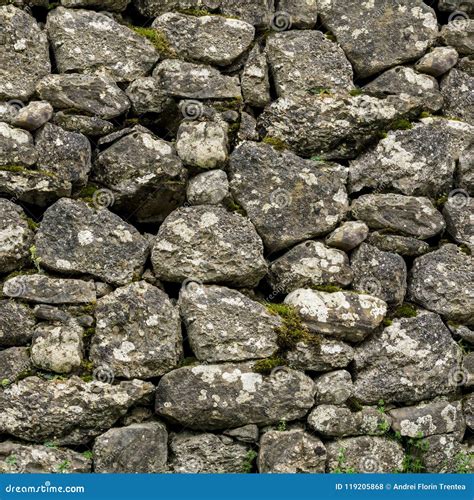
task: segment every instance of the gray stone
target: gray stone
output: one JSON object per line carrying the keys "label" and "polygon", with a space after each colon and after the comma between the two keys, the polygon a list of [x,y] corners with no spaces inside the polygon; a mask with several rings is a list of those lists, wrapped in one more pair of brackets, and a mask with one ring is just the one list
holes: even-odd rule
{"label": "gray stone", "polygon": [[241,286],[255,286],[267,272],[267,266],[263,256],[263,244],[254,227],[248,220],[239,215],[227,212],[224,208],[206,205],[182,208],[172,213],[161,225],[152,250],[152,263],[156,276],[164,281],[181,282],[188,278],[192,278],[203,281]]}
{"label": "gray stone", "polygon": [[0,392],[0,431],[29,441],[42,442],[49,439],[57,444],[85,444],[92,438],[102,433],[113,425],[116,420],[125,414],[130,407],[154,392],[154,385],[138,380],[124,382],[114,385],[96,381],[87,383],[75,376],[64,380],[47,381],[36,377],[28,377]]}
{"label": "gray stone", "polygon": [[224,434],[240,441],[250,443],[256,443],[259,438],[259,429],[257,425],[253,424],[250,424],[234,429],[224,431],[223,434]]}
{"label": "gray stone", "polygon": [[165,426],[159,422],[134,423],[126,427],[113,428],[96,438],[93,449],[94,457],[94,472],[99,473],[160,473],[165,471],[168,454],[168,434]]}
{"label": "gray stone", "polygon": [[459,11],[459,10],[466,13],[474,13],[474,6],[470,0],[438,0],[438,8],[442,11],[446,11],[450,12]]}
{"label": "gray stone", "polygon": [[396,194],[372,194],[361,196],[352,202],[352,214],[357,218],[362,220],[372,229],[389,229],[402,234],[422,239],[427,239],[438,234],[444,229],[445,225],[442,215],[436,209],[430,200],[425,197],[415,197]]}
{"label": "gray stone", "polygon": [[312,287],[323,285],[347,286],[352,282],[353,276],[347,255],[342,251],[330,248],[320,242],[314,241],[307,241],[296,246],[273,262],[271,264],[269,270],[269,280],[274,291],[281,293],[289,293],[297,288]]}
{"label": "gray stone", "polygon": [[319,0],[318,9],[323,25],[334,34],[353,66],[359,77],[367,77],[380,72],[385,69],[418,58],[423,55],[435,39],[438,33],[437,19],[434,11],[420,0],[396,0],[388,2],[384,0],[378,0],[362,4],[356,0]]}
{"label": "gray stone", "polygon": [[96,211],[84,202],[66,199],[62,199],[46,210],[35,240],[37,254],[43,267],[62,273],[86,273],[115,285],[125,285],[142,272],[148,253],[148,244],[136,229],[104,208]]}
{"label": "gray stone", "polygon": [[102,10],[107,11],[120,12],[126,9],[127,6],[130,2],[130,0],[61,0],[61,6],[68,8],[98,8]]}
{"label": "gray stone", "polygon": [[457,64],[459,56],[456,50],[451,47],[435,47],[433,50],[425,55],[416,63],[415,68],[418,72],[424,73],[434,77],[438,77],[444,74]]}
{"label": "gray stone", "polygon": [[[472,473],[472,464],[470,467],[470,455],[468,455],[463,447],[456,439],[453,435],[445,434],[426,437],[423,441],[422,449],[418,454],[422,465],[427,473],[457,473],[461,470]],[[427,452],[422,452],[424,448]]]}
{"label": "gray stone", "polygon": [[41,30],[35,19],[24,11],[12,5],[0,6],[0,23],[2,27],[2,42],[0,50],[0,60],[2,60],[2,66],[0,70],[0,99],[13,99],[28,100],[34,92],[37,81],[45,75],[50,73],[51,69],[47,37],[45,32]]}
{"label": "gray stone", "polygon": [[267,27],[271,25],[276,2],[275,0],[220,0],[220,10],[223,15],[233,18],[238,18],[255,26],[262,27]]}
{"label": "gray stone", "polygon": [[241,112],[241,119],[238,133],[237,138],[239,142],[250,141],[248,140],[259,141],[259,136],[257,130],[257,121],[253,116],[245,112]]}
{"label": "gray stone", "polygon": [[466,190],[470,194],[474,196],[474,144],[473,144],[463,152],[459,158],[458,169],[456,177],[456,187]]}
{"label": "gray stone", "polygon": [[59,73],[81,72],[93,74],[106,75],[119,82],[128,82],[146,74],[159,59],[159,55],[152,43],[129,28],[116,22],[113,18],[105,14],[87,10],[76,10],[59,7],[48,13],[46,27],[54,54]]}
{"label": "gray stone", "polygon": [[264,425],[277,423],[282,420],[290,421],[303,417],[313,405],[315,389],[312,380],[300,372],[285,368],[274,371],[271,375],[266,376],[253,372],[251,363],[231,364],[207,365],[181,368],[164,375],[158,384],[155,411],[160,415],[189,428],[210,430],[231,428],[251,423]]}
{"label": "gray stone", "polygon": [[29,372],[32,367],[30,359],[29,350],[27,347],[11,347],[0,351],[0,386],[5,387],[13,383],[21,376],[23,376]]}
{"label": "gray stone", "polygon": [[139,115],[147,113],[155,113],[159,114],[164,112],[172,107],[173,101],[163,89],[161,82],[158,78],[150,77],[140,77],[133,81],[126,89],[126,94],[131,103],[134,114]]}
{"label": "gray stone", "polygon": [[462,367],[460,373],[456,375],[460,386],[461,385],[466,387],[470,387],[474,386],[474,352],[468,352],[463,355]]}
{"label": "gray stone", "polygon": [[374,231],[376,232],[370,233],[366,241],[368,244],[377,247],[380,251],[397,253],[400,255],[410,257],[415,257],[427,253],[431,246],[426,242],[410,237],[396,235],[388,233],[386,234],[382,231]]}
{"label": "gray stone", "polygon": [[463,399],[463,414],[465,418],[466,424],[469,429],[474,430],[474,393],[466,395]]}
{"label": "gray stone", "polygon": [[110,198],[108,205],[113,205],[114,209],[134,216],[139,222],[161,222],[176,208],[185,201],[187,172],[177,154],[174,145],[156,137],[149,130],[143,129],[143,131],[133,131],[113,143],[97,155],[93,169],[93,179],[108,189]]}
{"label": "gray stone", "polygon": [[0,197],[0,268],[1,272],[6,273],[18,269],[27,262],[29,255],[29,250],[33,241],[34,233],[29,229],[25,213],[21,207],[6,199]]}
{"label": "gray stone", "polygon": [[116,376],[130,378],[149,378],[161,376],[176,367],[182,356],[182,347],[181,326],[178,312],[162,290],[142,281],[118,289],[97,301],[96,312],[96,330],[91,342],[90,358],[96,366],[103,365],[108,367]]}
{"label": "gray stone", "polygon": [[351,376],[349,372],[345,370],[339,370],[326,373],[315,378],[314,381],[316,388],[315,402],[319,405],[339,405],[343,403],[352,396],[353,386]]}
{"label": "gray stone", "polygon": [[345,169],[336,164],[325,164],[319,165],[315,162],[305,160],[287,151],[280,152],[269,145],[246,142],[235,149],[230,158],[229,173],[231,193],[236,201],[243,207],[264,241],[266,248],[271,251],[279,250],[313,237],[324,235],[334,229],[347,210],[348,202],[345,186],[346,174]]}
{"label": "gray stone", "polygon": [[92,75],[68,74],[49,75],[38,82],[36,89],[39,96],[50,103],[57,109],[72,109],[76,112],[97,116],[106,120],[119,116],[129,109],[130,103],[126,95],[114,81],[103,77]]}
{"label": "gray stone", "polygon": [[442,27],[440,35],[441,40],[446,45],[454,47],[460,55],[470,55],[474,53],[474,19],[470,19],[461,15]]}
{"label": "gray stone", "polygon": [[444,98],[443,114],[448,117],[464,121],[474,126],[474,76],[468,74],[455,68],[453,68],[450,72],[445,75],[441,81],[440,88]]}
{"label": "gray stone", "polygon": [[380,325],[384,318],[387,311],[387,304],[381,299],[368,295],[344,292],[327,293],[309,289],[297,289],[285,297],[285,303],[294,307],[300,313],[303,323],[311,331],[324,334],[333,338],[357,342],[363,339]]}
{"label": "gray stone", "polygon": [[229,194],[229,184],[227,174],[222,170],[211,170],[211,171],[198,174],[189,181],[187,189],[187,200],[192,205],[213,205],[221,203]]}
{"label": "gray stone", "polygon": [[158,17],[151,26],[164,35],[171,49],[175,52],[177,56],[186,60],[220,66],[226,66],[232,63],[249,48],[254,38],[255,30],[253,26],[243,21],[216,16],[209,16],[197,17],[171,12]]}
{"label": "gray stone", "polygon": [[243,473],[249,447],[241,443],[235,442],[229,437],[206,433],[192,433],[187,431],[172,435],[170,441],[170,469],[175,473],[214,473]]}
{"label": "gray stone", "polygon": [[3,441],[0,445],[0,473],[32,473],[36,474],[41,473],[91,473],[91,460],[80,453],[68,449],[64,449],[42,445],[29,445],[18,443],[11,441]]}
{"label": "gray stone", "polygon": [[267,107],[259,119],[259,124],[268,137],[288,147],[298,154],[305,157],[317,156],[318,159],[350,159],[356,157],[367,145],[378,137],[381,130],[388,130],[398,119],[406,119],[418,115],[421,108],[420,100],[405,94],[388,96],[385,100],[365,95],[349,96],[324,94],[309,96],[292,96],[279,99]]}
{"label": "gray stone", "polygon": [[53,108],[50,103],[42,101],[33,101],[23,108],[21,108],[12,121],[12,124],[17,127],[23,128],[32,131],[38,129],[52,118],[53,114]]}
{"label": "gray stone", "polygon": [[65,311],[57,307],[47,305],[42,304],[34,306],[33,311],[34,315],[37,319],[49,321],[54,322],[68,323],[72,319],[72,315]]}
{"label": "gray stone", "polygon": [[369,233],[369,228],[364,222],[358,221],[348,221],[343,223],[331,233],[327,236],[325,241],[328,246],[335,247],[347,252],[359,246],[367,237]]}
{"label": "gray stone", "polygon": [[467,245],[474,251],[474,198],[468,196],[467,193],[461,192],[456,196],[452,196],[448,199],[443,208],[443,215],[446,222],[447,230],[456,242]]}
{"label": "gray stone", "polygon": [[29,307],[23,304],[8,300],[0,300],[0,346],[4,347],[26,345],[31,340],[35,323],[34,315]]}
{"label": "gray stone", "polygon": [[444,245],[438,250],[419,257],[414,262],[411,272],[411,278],[409,282],[409,294],[414,301],[427,309],[434,311],[448,319],[467,324],[474,324],[474,269],[472,265],[472,257],[460,251],[458,247],[452,244]]}
{"label": "gray stone", "polygon": [[405,453],[401,445],[394,440],[381,437],[361,436],[357,437],[347,438],[328,443],[327,447],[328,457],[327,467],[329,472],[362,473],[392,473],[402,471]]}
{"label": "gray stone", "polygon": [[1,169],[8,167],[15,167],[22,166],[29,167],[35,164],[37,157],[37,153],[34,147],[33,138],[29,132],[18,128],[11,127],[6,123],[0,121],[0,161]]}
{"label": "gray stone", "polygon": [[471,55],[461,58],[456,66],[457,69],[466,73],[471,76],[474,76],[474,55]]}
{"label": "gray stone", "polygon": [[279,317],[271,314],[264,305],[254,301],[237,291],[225,287],[213,286],[204,286],[190,282],[181,289],[179,301],[180,312],[186,326],[191,348],[198,360],[207,362],[240,361],[270,357],[277,349],[277,329],[282,325]]}
{"label": "gray stone", "polygon": [[58,111],[53,117],[52,122],[65,130],[81,133],[88,136],[100,136],[110,134],[114,129],[114,125],[109,121],[107,121],[95,116],[90,116],[71,114],[68,112]]}
{"label": "gray stone", "polygon": [[326,448],[319,438],[312,435],[302,430],[295,429],[287,431],[270,431],[265,433],[261,439],[258,460],[258,468],[260,473],[283,473],[287,474],[296,473],[321,473],[325,472],[326,455]]}
{"label": "gray stone", "polygon": [[241,83],[244,100],[247,105],[262,108],[271,102],[269,72],[266,56],[256,44],[249,55],[241,75]]}
{"label": "gray stone", "polygon": [[458,372],[461,359],[461,350],[452,338],[450,333],[438,315],[426,312],[418,312],[417,317],[411,318],[394,319],[392,324],[366,341],[355,349],[355,371],[354,396],[365,404],[375,404],[382,398],[385,402],[410,403],[425,400],[440,395],[452,393],[456,390],[455,376]]}
{"label": "gray stone", "polygon": [[318,10],[317,7],[317,0],[279,0],[278,5],[279,11],[289,15],[291,23],[291,27],[305,29],[312,29],[316,23]]}
{"label": "gray stone", "polygon": [[83,339],[84,330],[76,323],[71,321],[69,324],[56,323],[50,324],[39,324],[35,329],[32,341],[31,352],[31,359],[33,364],[37,367],[44,370],[59,373],[67,374],[80,367],[83,360]]}
{"label": "gray stone", "polygon": [[275,34],[268,38],[266,48],[267,55],[276,90],[279,97],[290,96],[296,94],[307,94],[317,92],[321,89],[325,89],[329,92],[334,91],[346,91],[353,88],[353,74],[351,65],[339,45],[329,40],[319,31],[301,30],[303,31],[293,30],[287,32]]}

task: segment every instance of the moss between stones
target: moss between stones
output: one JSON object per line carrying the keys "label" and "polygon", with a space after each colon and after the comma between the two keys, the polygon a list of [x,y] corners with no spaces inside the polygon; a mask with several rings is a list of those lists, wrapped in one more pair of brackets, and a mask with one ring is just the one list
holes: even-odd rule
{"label": "moss between stones", "polygon": [[287,144],[283,141],[280,139],[273,137],[269,136],[265,136],[267,137],[263,138],[262,142],[267,144],[273,147],[278,150],[282,150],[289,149]]}
{"label": "moss between stones", "polygon": [[358,96],[363,94],[363,90],[359,88],[354,88],[356,89],[353,89],[348,93],[352,96]]}
{"label": "moss between stones", "polygon": [[316,285],[311,287],[313,289],[317,291],[323,292],[332,293],[343,291],[343,289],[337,286],[333,285]]}
{"label": "moss between stones", "polygon": [[268,358],[257,361],[253,366],[253,370],[258,373],[264,374],[265,375],[269,375],[276,367],[286,366],[286,362],[283,358],[277,357]]}
{"label": "moss between stones", "polygon": [[409,120],[405,119],[399,119],[392,123],[391,127],[389,128],[392,130],[408,130],[413,128],[412,124]]}
{"label": "moss between stones", "polygon": [[4,165],[0,167],[0,171],[5,171],[27,175],[42,175],[50,177],[57,177],[54,173],[48,171],[42,170],[31,170],[19,165]]}
{"label": "moss between stones", "polygon": [[404,303],[396,308],[392,316],[392,317],[397,318],[412,318],[417,316],[417,310],[413,305],[406,303]]}
{"label": "moss between stones", "polygon": [[225,208],[231,212],[237,213],[244,217],[247,217],[247,214],[245,210],[242,206],[231,199],[225,199],[224,202]]}
{"label": "moss between stones", "polygon": [[333,95],[331,91],[331,89],[323,87],[314,87],[310,89],[309,88],[308,92],[313,95],[326,96],[331,96]]}
{"label": "moss between stones", "polygon": [[171,58],[176,56],[175,52],[171,47],[167,39],[165,34],[160,31],[153,28],[140,27],[136,26],[128,26],[138,34],[148,39],[155,47],[160,54],[160,55],[165,56]]}
{"label": "moss between stones", "polygon": [[200,9],[193,9],[189,8],[187,9],[177,9],[177,12],[181,13],[181,14],[199,17],[211,15],[211,13],[206,10]]}

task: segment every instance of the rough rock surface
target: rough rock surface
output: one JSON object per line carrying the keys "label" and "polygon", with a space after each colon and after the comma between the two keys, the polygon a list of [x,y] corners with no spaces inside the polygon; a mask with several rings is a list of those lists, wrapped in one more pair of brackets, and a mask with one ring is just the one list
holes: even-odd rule
{"label": "rough rock surface", "polygon": [[474,88],[474,76],[454,68],[450,72],[443,77],[440,86],[441,92],[444,98],[444,103],[442,111],[445,116],[463,121],[474,126],[473,96]]}
{"label": "rough rock surface", "polygon": [[8,300],[0,300],[0,346],[5,347],[19,345],[25,345],[30,341],[33,334],[33,328],[35,324],[35,320],[31,309],[27,306],[21,303]]}
{"label": "rough rock surface", "polygon": [[326,237],[326,244],[332,247],[338,248],[347,252],[359,246],[367,237],[369,233],[369,228],[364,222],[358,221],[349,221],[343,223]]}
{"label": "rough rock surface", "polygon": [[208,172],[204,172],[195,176],[189,181],[187,189],[187,200],[192,205],[211,205],[218,204],[226,198],[229,192],[229,184],[226,172],[222,170],[213,170]]}
{"label": "rough rock surface", "polygon": [[324,374],[314,379],[316,387],[316,393],[315,400],[317,404],[330,404],[339,405],[343,403],[352,396],[353,386],[351,376],[349,372],[345,370],[338,370]]}
{"label": "rough rock surface", "polygon": [[25,347],[12,347],[0,351],[0,381],[3,387],[10,385],[20,377],[24,376],[29,373],[32,368],[29,353],[29,349]]}

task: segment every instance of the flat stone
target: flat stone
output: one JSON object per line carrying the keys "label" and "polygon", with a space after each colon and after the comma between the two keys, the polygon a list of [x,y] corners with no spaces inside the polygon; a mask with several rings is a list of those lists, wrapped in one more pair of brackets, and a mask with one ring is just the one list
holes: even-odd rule
{"label": "flat stone", "polygon": [[271,25],[273,17],[276,3],[275,0],[220,0],[220,10],[223,15],[232,18],[237,18],[247,22],[255,26],[265,28]]}
{"label": "flat stone", "polygon": [[32,101],[26,106],[20,109],[12,121],[12,124],[17,127],[23,128],[30,131],[33,131],[39,128],[51,119],[53,115],[53,108],[50,103],[42,101]]}
{"label": "flat stone", "polygon": [[133,112],[137,115],[141,115],[147,113],[153,113],[160,114],[172,108],[173,104],[173,100],[169,96],[164,90],[160,79],[152,77],[140,77],[135,80],[127,87],[126,94],[131,103]]}
{"label": "flat stone", "polygon": [[453,196],[448,199],[443,208],[443,216],[446,222],[447,230],[449,233],[457,243],[464,244],[474,250],[474,198],[470,197],[465,193],[460,192],[457,196]]}
{"label": "flat stone", "polygon": [[0,346],[4,347],[25,345],[29,343],[32,337],[35,323],[34,315],[29,307],[22,303],[18,303],[10,300],[0,300]]}
{"label": "flat stone", "polygon": [[0,165],[10,168],[20,166],[29,167],[35,164],[37,157],[37,153],[35,149],[32,135],[28,132],[19,128],[12,127],[5,123],[0,121]]}
{"label": "flat stone", "polygon": [[104,120],[98,117],[74,114],[70,114],[66,111],[58,111],[53,117],[52,122],[65,130],[81,133],[85,135],[95,137],[109,134],[114,130],[114,126],[110,121]]}
{"label": "flat stone", "polygon": [[415,67],[416,71],[436,77],[438,77],[444,74],[457,64],[459,56],[456,50],[451,47],[436,47],[425,55],[416,63]]}
{"label": "flat stone", "polygon": [[325,238],[325,242],[328,246],[335,247],[347,252],[359,246],[367,237],[369,233],[369,228],[364,222],[358,221],[348,221],[343,223]]}
{"label": "flat stone", "polygon": [[288,15],[291,23],[291,27],[305,29],[311,29],[316,25],[318,11],[317,0],[279,0],[278,5],[279,11]]}
{"label": "flat stone", "polygon": [[442,78],[440,85],[441,92],[444,98],[444,104],[442,110],[443,114],[449,118],[457,119],[468,123],[474,126],[473,96],[474,90],[474,76],[454,68]]}
{"label": "flat stone", "polygon": [[130,2],[130,0],[61,0],[61,5],[67,8],[99,8],[105,11],[121,12],[125,10],[127,6]]}
{"label": "flat stone", "polygon": [[224,435],[229,436],[233,438],[243,442],[254,443],[258,442],[259,436],[259,428],[254,424],[250,424],[234,429],[227,430],[223,432]]}
{"label": "flat stone", "polygon": [[426,242],[420,240],[416,238],[391,234],[389,233],[385,234],[383,231],[377,231],[370,233],[366,241],[369,244],[376,247],[383,252],[390,252],[409,257],[415,257],[427,253],[430,249],[430,245]]}
{"label": "flat stone", "polygon": [[251,106],[262,108],[271,102],[270,88],[269,71],[266,54],[256,45],[250,53],[243,70],[241,77],[242,92],[245,103]]}

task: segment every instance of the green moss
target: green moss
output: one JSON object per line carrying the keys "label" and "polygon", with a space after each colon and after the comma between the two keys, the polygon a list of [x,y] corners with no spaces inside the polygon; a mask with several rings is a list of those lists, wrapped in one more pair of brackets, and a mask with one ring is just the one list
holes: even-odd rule
{"label": "green moss", "polygon": [[384,318],[383,322],[383,326],[387,327],[392,325],[394,321],[389,318]]}
{"label": "green moss", "polygon": [[376,136],[378,138],[382,140],[388,137],[388,133],[385,131],[377,131]]}
{"label": "green moss", "polygon": [[393,317],[400,318],[412,318],[417,316],[417,310],[413,305],[406,303],[404,303],[396,308],[393,314]]}
{"label": "green moss", "polygon": [[258,373],[265,375],[269,375],[275,368],[287,365],[286,364],[286,361],[279,357],[274,357],[272,358],[268,358],[260,360],[254,363],[253,370]]}
{"label": "green moss", "polygon": [[10,380],[8,379],[2,379],[0,383],[1,386],[4,387],[8,386],[10,384]]}
{"label": "green moss", "polygon": [[433,116],[431,113],[424,111],[421,113],[420,114],[419,118],[421,119],[425,118],[429,118]]}
{"label": "green moss", "polygon": [[39,225],[38,223],[31,218],[30,217],[26,217],[26,221],[29,229],[33,231],[35,231],[38,229]]}
{"label": "green moss", "polygon": [[78,311],[82,314],[90,315],[94,315],[95,313],[96,306],[96,302],[92,302],[90,303],[85,305],[78,308]]}
{"label": "green moss", "polygon": [[471,255],[471,249],[464,243],[459,246],[459,250],[463,253],[467,255]]}
{"label": "green moss", "polygon": [[384,421],[379,422],[377,426],[377,430],[383,433],[387,433],[390,429],[390,425],[388,421],[386,420],[382,420]]}
{"label": "green moss", "polygon": [[236,98],[224,100],[213,104],[212,106],[215,110],[219,112],[234,111],[240,111],[240,110],[242,106],[242,100],[240,97],[236,97]]}
{"label": "green moss", "polygon": [[57,446],[54,442],[50,441],[47,441],[43,443],[43,446],[54,449],[58,448],[57,447]]}
{"label": "green moss", "polygon": [[257,453],[253,450],[249,450],[246,455],[242,465],[242,472],[245,473],[251,473],[253,469],[255,460],[257,457]]}
{"label": "green moss", "polygon": [[311,288],[317,291],[323,292],[332,293],[343,291],[343,289],[337,286],[333,285],[315,285],[317,286],[312,286]]}
{"label": "green moss", "polygon": [[94,366],[93,362],[92,362],[88,360],[83,360],[81,364],[81,368],[86,371],[92,373]]}
{"label": "green moss", "polygon": [[138,34],[148,39],[155,47],[160,54],[164,57],[172,58],[176,56],[175,52],[171,47],[167,39],[165,34],[158,30],[151,28],[132,26],[129,27]]}
{"label": "green moss", "polygon": [[333,42],[337,42],[337,39],[335,35],[330,32],[326,32],[325,34],[324,32],[325,37]]}
{"label": "green moss", "polygon": [[459,452],[455,457],[455,464],[456,472],[460,474],[464,474],[471,473],[471,462],[474,458],[474,454],[472,453]]}
{"label": "green moss", "polygon": [[31,176],[36,176],[41,175],[51,177],[57,177],[54,173],[48,171],[42,170],[31,170],[19,165],[4,165],[0,167],[0,171],[6,171]]}
{"label": "green moss", "polygon": [[348,93],[352,96],[358,96],[363,94],[363,93],[362,89],[358,88],[354,88],[356,89],[353,89]]}
{"label": "green moss", "polygon": [[320,162],[324,162],[324,159],[320,156],[314,156],[310,158],[312,160],[310,161]]}
{"label": "green moss", "polygon": [[310,89],[308,89],[308,92],[313,95],[326,96],[332,96],[332,92],[331,89],[325,87],[321,87],[317,86],[319,87],[314,87]]}
{"label": "green moss", "polygon": [[64,461],[59,464],[58,463],[57,469],[59,472],[64,473],[68,471],[70,466],[70,462],[68,460],[64,460]]}
{"label": "green moss", "polygon": [[274,137],[268,136],[267,136],[261,141],[264,143],[269,145],[273,147],[277,150],[283,150],[288,149],[288,145],[283,141],[280,139]]}
{"label": "green moss", "polygon": [[83,457],[89,460],[92,460],[93,458],[93,452],[89,450],[82,452]]}
{"label": "green moss", "polygon": [[208,11],[201,9],[194,9],[189,8],[185,9],[177,9],[177,12],[187,15],[198,17],[206,16],[211,15]]}
{"label": "green moss", "polygon": [[37,250],[35,245],[34,245],[29,248],[29,249],[31,261],[32,261],[38,272],[41,272],[41,268],[40,266],[41,262],[41,258],[37,255]]}
{"label": "green moss", "polygon": [[46,8],[47,8],[48,11],[50,11],[54,9],[60,5],[60,2],[51,2],[53,3],[49,3]]}
{"label": "green moss", "polygon": [[363,407],[357,399],[353,397],[350,397],[346,402],[347,407],[352,411],[350,412],[357,412],[362,410],[364,408]]}
{"label": "green moss", "polygon": [[436,199],[434,203],[436,208],[439,208],[445,205],[445,204],[448,200],[448,195],[447,193],[443,193]]}
{"label": "green moss", "polygon": [[199,362],[196,357],[186,357],[179,363],[179,367],[182,367],[191,366]]}
{"label": "green moss", "polygon": [[383,399],[378,400],[377,409],[380,413],[385,414],[385,403]]}
{"label": "green moss", "polygon": [[96,185],[92,184],[88,184],[88,185],[82,188],[78,195],[78,198],[92,200],[92,198],[95,192],[99,189]]}
{"label": "green moss", "polygon": [[282,432],[286,431],[287,427],[287,423],[284,419],[280,421],[277,427],[277,429],[278,431]]}
{"label": "green moss", "polygon": [[228,210],[232,212],[237,213],[244,217],[247,217],[247,214],[244,208],[233,200],[229,198],[224,201],[225,206]]}
{"label": "green moss", "polygon": [[399,119],[392,123],[390,129],[393,130],[408,130],[413,128],[412,124],[409,120],[405,119]]}
{"label": "green moss", "polygon": [[17,457],[14,455],[10,455],[5,459],[5,463],[8,465],[13,466],[17,464]]}

